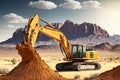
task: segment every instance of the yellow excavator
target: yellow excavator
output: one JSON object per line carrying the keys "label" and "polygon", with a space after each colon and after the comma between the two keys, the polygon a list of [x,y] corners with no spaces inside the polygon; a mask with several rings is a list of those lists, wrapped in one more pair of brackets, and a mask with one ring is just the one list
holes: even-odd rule
{"label": "yellow excavator", "polygon": [[[38,14],[35,14],[34,16],[29,19],[27,26],[25,26],[25,33],[23,41],[23,44],[28,41],[29,41],[32,47],[36,46],[35,45],[36,40],[38,36],[38,33],[41,33],[53,39],[54,39],[60,43],[60,47],[62,51],[63,53],[64,51],[65,58],[63,60],[67,62],[59,63],[56,65],[56,69],[59,71],[74,70],[97,70],[101,68],[100,64],[95,62],[89,62],[86,60],[94,60],[98,58],[98,54],[93,50],[88,50],[86,49],[86,45],[84,44],[80,45],[82,44],[75,44],[71,45],[71,47],[70,46],[68,41],[65,35],[60,31],[56,29],[55,28],[53,25],[41,19],[40,18]],[[43,26],[40,24],[39,23],[40,20],[46,23],[47,25],[48,26]],[[69,49],[71,48],[71,50]]]}

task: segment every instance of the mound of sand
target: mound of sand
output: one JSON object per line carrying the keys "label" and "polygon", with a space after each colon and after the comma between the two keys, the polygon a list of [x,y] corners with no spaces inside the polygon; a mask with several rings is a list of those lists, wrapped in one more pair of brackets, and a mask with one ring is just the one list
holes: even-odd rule
{"label": "mound of sand", "polygon": [[22,60],[19,65],[15,67],[12,71],[11,70],[8,74],[0,76],[0,80],[68,80],[66,79],[61,76],[56,72],[55,72],[51,69],[50,68],[43,60],[42,61],[39,55],[34,48],[32,48],[29,44],[25,43],[27,44],[21,44],[23,45],[18,44],[16,47],[16,50],[17,48],[19,54],[22,58]]}
{"label": "mound of sand", "polygon": [[97,78],[93,79],[94,80],[120,80],[120,66],[119,66],[115,68],[114,68],[111,70],[105,72],[99,75]]}

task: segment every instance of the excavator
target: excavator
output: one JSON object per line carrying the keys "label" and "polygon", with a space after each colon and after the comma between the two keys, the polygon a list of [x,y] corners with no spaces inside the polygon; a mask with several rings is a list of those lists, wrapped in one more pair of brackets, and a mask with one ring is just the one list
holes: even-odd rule
{"label": "excavator", "polygon": [[[98,55],[94,50],[90,50],[90,48],[88,51],[85,44],[72,44],[70,48],[70,46],[68,40],[64,34],[64,33],[56,29],[55,28],[52,24],[45,21],[41,19],[40,18],[38,14],[35,14],[33,17],[29,18],[28,24],[25,27],[25,33],[23,41],[22,45],[23,44],[26,42],[30,42],[31,46],[34,47],[36,42],[37,36],[38,38],[38,33],[41,33],[53,39],[54,39],[59,42],[61,51],[63,52],[64,56],[63,60],[66,62],[56,64],[56,70],[59,71],[76,70],[74,71],[89,70],[99,70],[101,67],[99,63],[88,61],[89,60],[94,60],[98,59]],[[44,26],[43,26],[40,24],[39,23],[40,20],[46,23],[48,25]]]}

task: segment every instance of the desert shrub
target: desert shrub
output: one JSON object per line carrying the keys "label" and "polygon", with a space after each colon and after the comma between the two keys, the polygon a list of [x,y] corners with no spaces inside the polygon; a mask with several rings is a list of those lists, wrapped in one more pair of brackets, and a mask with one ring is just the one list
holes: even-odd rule
{"label": "desert shrub", "polygon": [[9,62],[12,61],[8,59],[5,59],[3,60]]}
{"label": "desert shrub", "polygon": [[18,61],[14,58],[12,59],[11,60],[11,61],[14,66],[17,62]]}
{"label": "desert shrub", "polygon": [[116,57],[115,56],[115,60],[120,60],[120,56]]}
{"label": "desert shrub", "polygon": [[58,59],[58,61],[63,61],[60,59]]}
{"label": "desert shrub", "polygon": [[9,71],[7,68],[0,68],[0,74],[7,74]]}
{"label": "desert shrub", "polygon": [[113,58],[109,58],[109,60],[111,63],[114,59]]}
{"label": "desert shrub", "polygon": [[80,80],[80,75],[75,75],[74,78],[74,80]]}
{"label": "desert shrub", "polygon": [[83,79],[85,80],[91,80],[91,79],[87,77],[85,78]]}

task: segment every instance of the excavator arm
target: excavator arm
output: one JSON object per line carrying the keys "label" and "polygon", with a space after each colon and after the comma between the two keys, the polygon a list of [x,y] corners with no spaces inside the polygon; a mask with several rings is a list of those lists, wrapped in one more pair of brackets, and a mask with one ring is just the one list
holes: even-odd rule
{"label": "excavator arm", "polygon": [[54,26],[50,27],[46,26],[41,26],[39,23],[39,19],[40,21],[38,14],[35,14],[33,18],[30,18],[28,24],[26,28],[27,28],[27,33],[25,41],[27,42],[28,40],[31,44],[33,48],[34,47],[36,40],[38,36],[38,34],[39,32],[53,39],[54,39],[60,43],[61,47],[62,47],[64,52],[65,52],[66,58],[63,59],[69,61],[71,60],[71,54],[70,50],[69,43],[66,37],[62,32],[57,30],[52,27]]}

